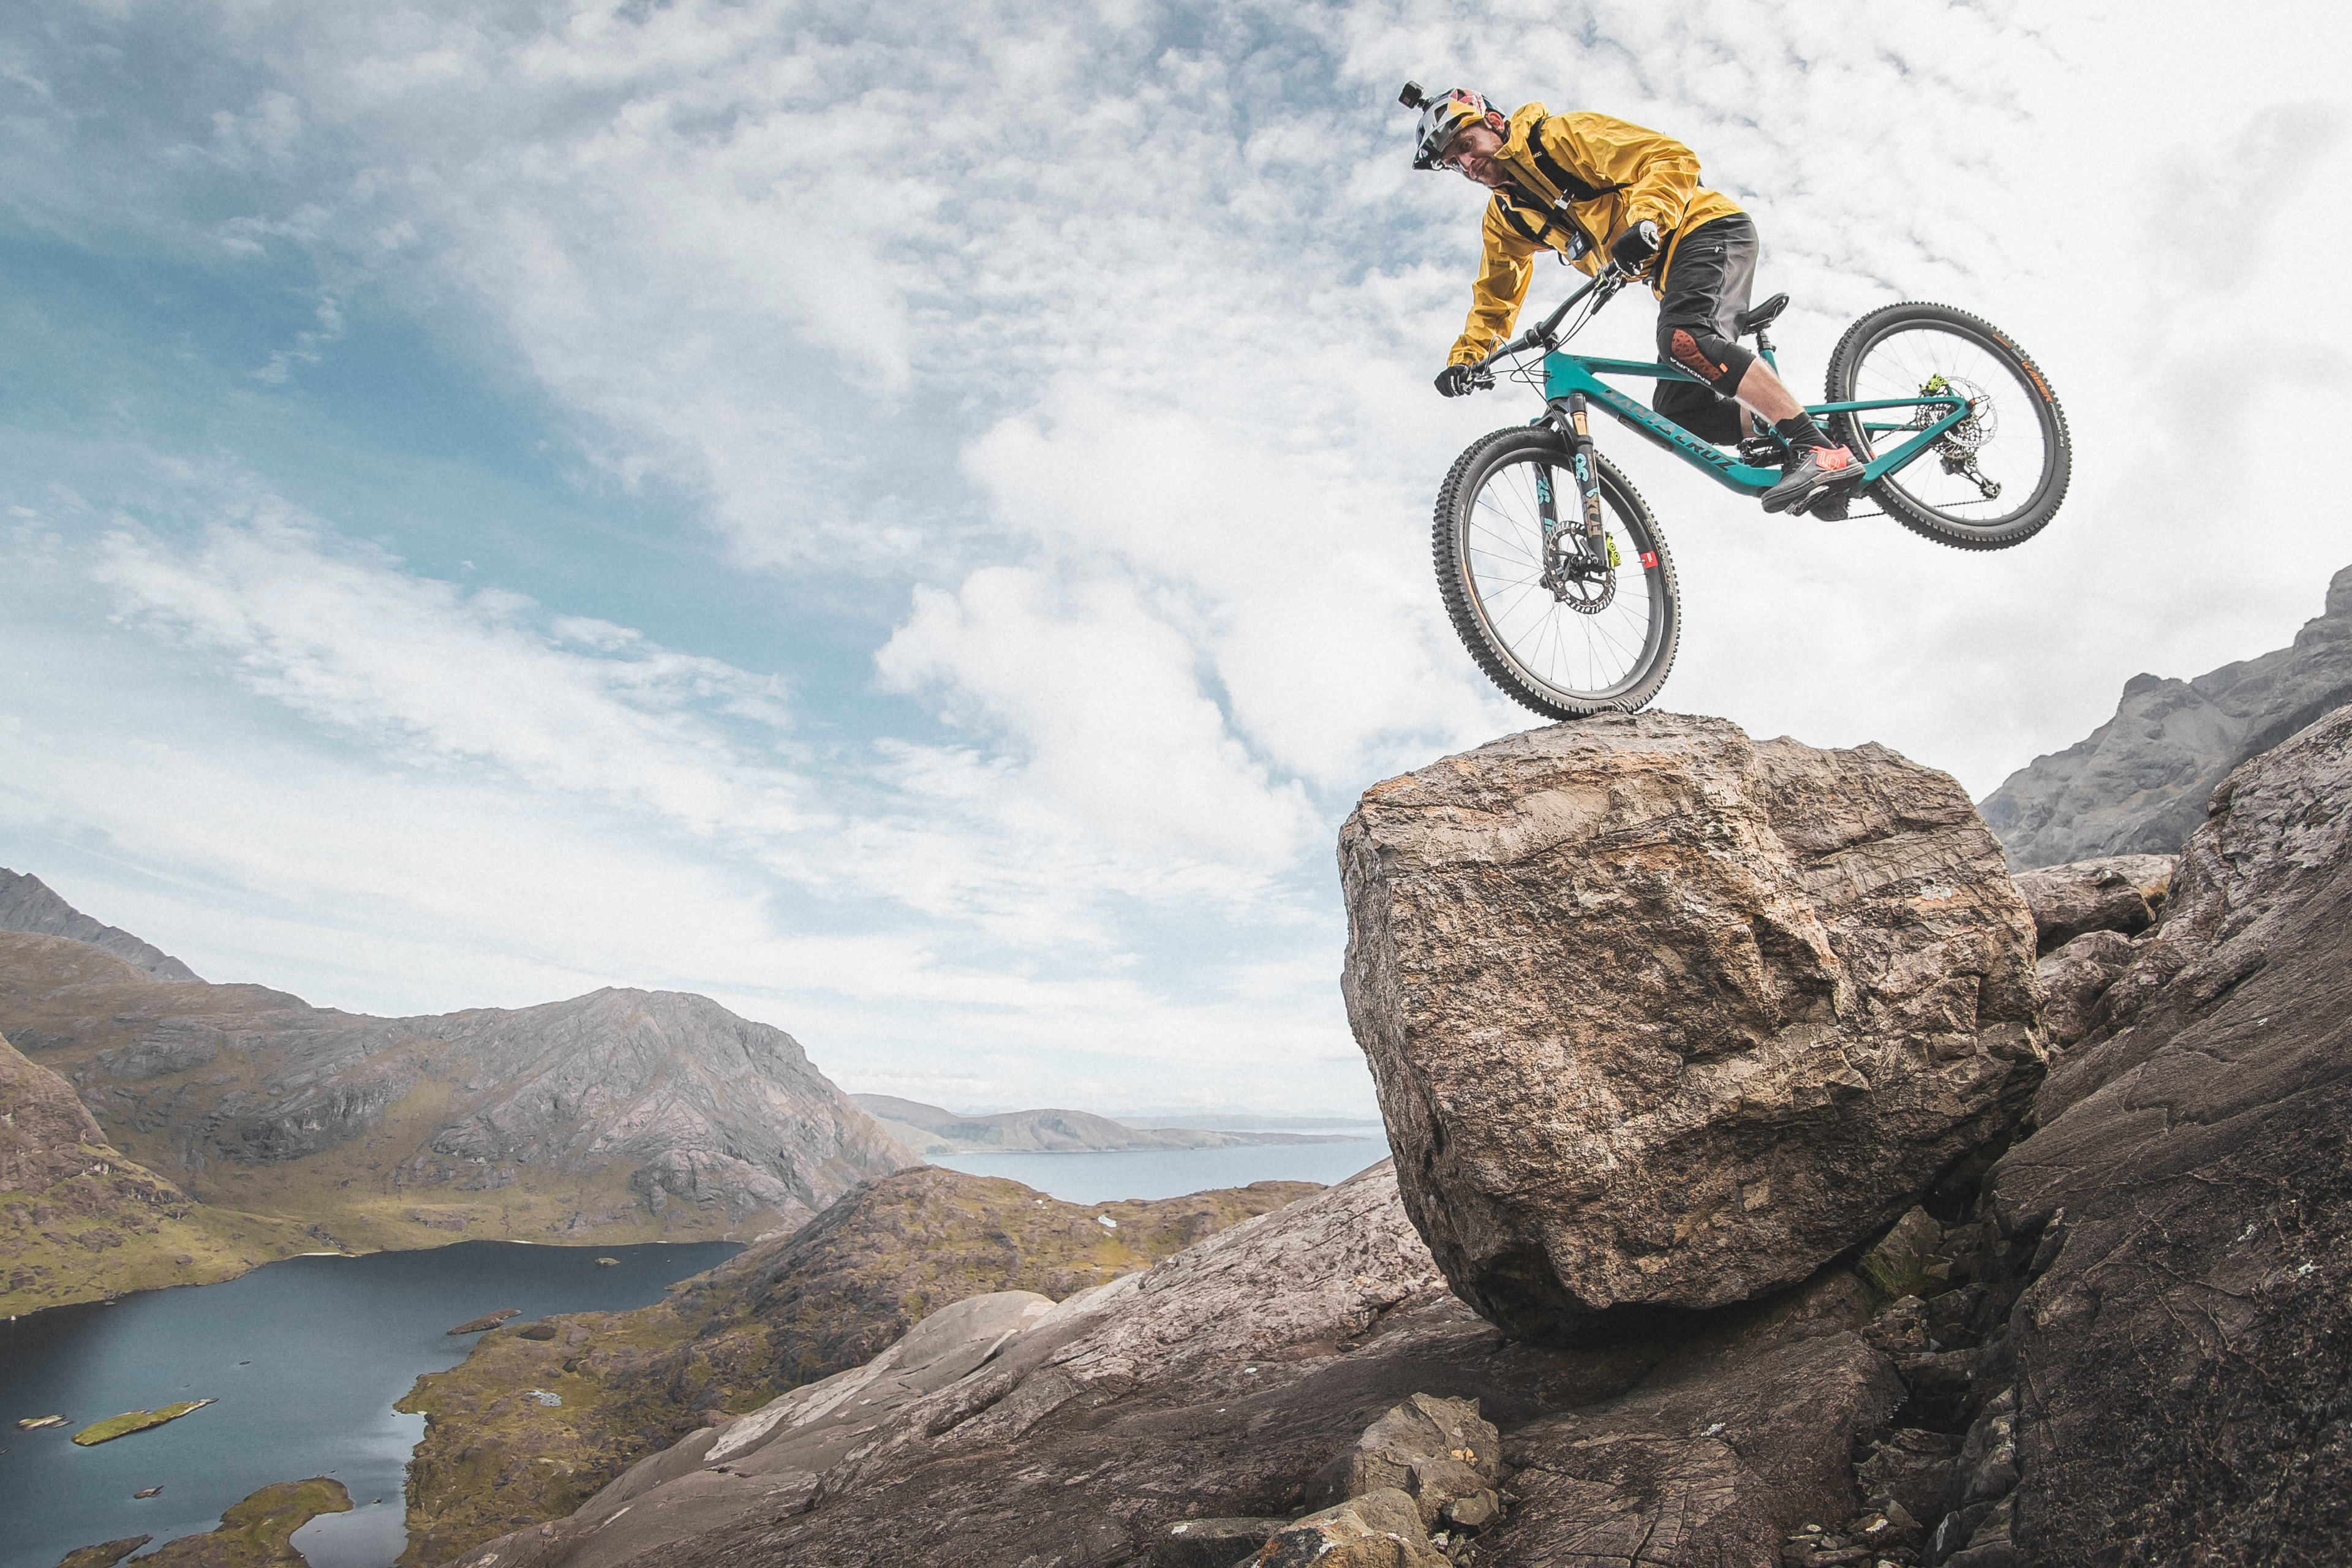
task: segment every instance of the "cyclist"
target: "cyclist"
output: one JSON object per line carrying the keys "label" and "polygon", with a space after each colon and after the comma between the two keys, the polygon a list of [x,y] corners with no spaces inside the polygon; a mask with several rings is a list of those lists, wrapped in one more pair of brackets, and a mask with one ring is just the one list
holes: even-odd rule
{"label": "cyclist", "polygon": [[1552,250],[1590,276],[1612,259],[1637,276],[1646,271],[1661,304],[1657,328],[1658,354],[1699,376],[1699,383],[1661,380],[1652,399],[1656,411],[1706,440],[1729,446],[1748,433],[1742,405],[1770,424],[1789,447],[1781,480],[1761,498],[1768,513],[1803,509],[1839,516],[1861,460],[1825,436],[1768,365],[1738,342],[1735,317],[1748,305],[1759,244],[1755,225],[1736,203],[1700,184],[1697,158],[1681,142],[1630,123],[1593,112],[1549,113],[1542,103],[1527,103],[1507,117],[1475,92],[1458,89],[1433,100],[1409,82],[1402,101],[1421,110],[1413,167],[1454,170],[1493,191],[1483,222],[1484,257],[1465,327],[1435,385],[1447,397],[1472,391],[1471,366],[1509,336],[1530,283],[1536,252]]}

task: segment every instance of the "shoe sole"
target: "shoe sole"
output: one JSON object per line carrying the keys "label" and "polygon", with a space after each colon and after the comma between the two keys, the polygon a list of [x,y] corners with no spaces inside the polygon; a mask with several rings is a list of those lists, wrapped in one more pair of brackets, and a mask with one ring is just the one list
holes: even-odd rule
{"label": "shoe sole", "polygon": [[1859,471],[1850,474],[1843,472],[1832,475],[1799,492],[1794,492],[1777,501],[1769,492],[1762,501],[1762,508],[1767,513],[1779,514],[1792,510],[1800,510],[1810,505],[1825,492],[1844,484],[1850,484],[1860,478]]}

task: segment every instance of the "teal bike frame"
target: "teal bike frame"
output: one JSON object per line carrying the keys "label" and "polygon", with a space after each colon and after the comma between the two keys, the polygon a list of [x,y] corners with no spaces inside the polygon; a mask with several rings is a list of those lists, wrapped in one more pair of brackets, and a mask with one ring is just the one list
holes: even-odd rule
{"label": "teal bike frame", "polygon": [[[1781,469],[1748,465],[1599,379],[1605,374],[1699,383],[1698,377],[1672,364],[1551,353],[1544,363],[1544,389],[1548,405],[1573,407],[1580,395],[1599,405],[1625,425],[1709,474],[1729,489],[1759,496],[1781,480]],[[1922,394],[1907,398],[1831,403],[1807,406],[1806,413],[1817,417],[1842,413],[1862,414],[1878,410],[1935,408],[1939,416],[1909,441],[1873,459],[1864,468],[1859,484],[1869,484],[1906,466],[1968,415],[1967,400],[1956,395]],[[1893,425],[1865,424],[1863,428],[1876,435],[1916,427],[1915,420]],[[1769,349],[1762,357],[1778,372]]]}
{"label": "teal bike frame", "polygon": [[[1569,310],[1597,289],[1608,287],[1594,310],[1633,279],[1612,267],[1571,295],[1548,320],[1519,339],[1494,351],[1477,367],[1482,371],[1505,355],[1535,346],[1546,349],[1542,383],[1548,408],[1538,422],[1552,423],[1580,450],[1590,441],[1584,420],[1576,417],[1587,403],[1596,404],[1626,426],[1737,491],[1759,496],[1780,481],[1780,469],[1748,465],[1601,380],[1609,375],[1703,384],[1698,377],[1672,363],[1631,361],[1557,352],[1554,332]],[[1914,438],[1866,463],[1858,484],[1868,485],[1901,468],[1924,453],[1969,414],[1967,400],[1952,393],[1922,393],[1908,397],[1809,405],[1806,413],[1818,416],[1902,409],[1912,416],[1896,424],[1864,423],[1862,427],[1873,437],[1916,429]],[[1768,337],[1759,331],[1760,355],[1777,374],[1777,361]],[[1917,424],[1917,410],[1933,408],[1938,416],[1923,428]]]}

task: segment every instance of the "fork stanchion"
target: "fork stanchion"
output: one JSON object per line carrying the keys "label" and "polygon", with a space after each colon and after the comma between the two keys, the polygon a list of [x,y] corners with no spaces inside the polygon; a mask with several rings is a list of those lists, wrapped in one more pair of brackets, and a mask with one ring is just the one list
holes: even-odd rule
{"label": "fork stanchion", "polygon": [[1569,398],[1570,441],[1575,475],[1580,495],[1585,551],[1595,563],[1607,561],[1602,516],[1602,506],[1597,465],[1593,459],[1593,444],[1589,428],[1589,405],[1585,394],[1574,393]]}

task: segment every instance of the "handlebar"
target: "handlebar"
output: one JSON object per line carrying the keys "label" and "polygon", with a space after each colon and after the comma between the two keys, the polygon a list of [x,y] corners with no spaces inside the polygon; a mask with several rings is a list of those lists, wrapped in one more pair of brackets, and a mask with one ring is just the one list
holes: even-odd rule
{"label": "handlebar", "polygon": [[1612,261],[1605,265],[1586,285],[1570,294],[1548,317],[1518,337],[1497,347],[1471,367],[1474,384],[1487,387],[1493,386],[1492,367],[1497,360],[1538,346],[1548,352],[1558,345],[1558,327],[1572,309],[1600,289],[1602,293],[1592,308],[1596,310],[1625,285],[1633,280],[1634,275]]}

